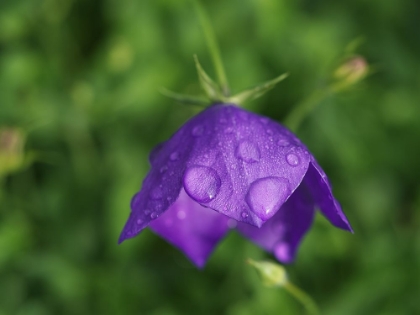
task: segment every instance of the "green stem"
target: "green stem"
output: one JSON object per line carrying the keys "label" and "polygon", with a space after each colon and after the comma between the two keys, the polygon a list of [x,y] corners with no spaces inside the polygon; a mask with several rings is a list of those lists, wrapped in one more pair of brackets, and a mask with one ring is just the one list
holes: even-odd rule
{"label": "green stem", "polygon": [[201,26],[203,30],[210,53],[219,83],[221,87],[224,96],[226,97],[230,96],[229,86],[225,72],[219,48],[212,26],[204,9],[199,0],[192,0],[193,3],[200,21]]}
{"label": "green stem", "polygon": [[284,286],[284,288],[298,300],[299,300],[306,309],[309,315],[318,315],[320,314],[318,308],[315,303],[309,295],[299,288],[293,284],[289,282],[287,282]]}
{"label": "green stem", "polygon": [[324,89],[315,91],[306,99],[304,100],[295,107],[286,118],[284,121],[284,124],[293,131],[296,132],[302,122],[307,115],[317,107],[331,92],[330,87]]}
{"label": "green stem", "polygon": [[333,83],[323,89],[314,91],[308,98],[304,100],[296,106],[294,108],[289,114],[284,121],[284,124],[295,133],[305,118],[309,114],[324,100],[329,96],[335,94],[339,93],[346,89],[349,86],[344,82],[339,82],[337,83]]}

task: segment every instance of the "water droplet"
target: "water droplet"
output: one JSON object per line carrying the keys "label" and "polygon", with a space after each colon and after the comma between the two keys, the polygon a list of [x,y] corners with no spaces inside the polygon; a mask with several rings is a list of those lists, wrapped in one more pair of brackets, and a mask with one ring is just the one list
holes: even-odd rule
{"label": "water droplet", "polygon": [[267,129],[266,132],[267,134],[272,135],[273,133],[274,132],[270,129]]}
{"label": "water droplet", "polygon": [[292,153],[291,153],[286,156],[287,163],[292,166],[296,166],[299,165],[300,161],[298,156],[296,154]]}
{"label": "water droplet", "polygon": [[140,219],[139,219],[136,221],[137,225],[140,225],[143,221]]}
{"label": "water droplet", "polygon": [[257,146],[252,143],[248,141],[244,140],[238,146],[236,150],[236,157],[248,163],[254,163],[259,161],[260,159],[260,152]]}
{"label": "water droplet", "polygon": [[159,215],[155,212],[152,212],[150,215],[151,219],[156,219],[158,216]]}
{"label": "water droplet", "polygon": [[173,161],[175,161],[179,159],[179,153],[177,152],[173,152],[170,156],[170,160]]}
{"label": "water droplet", "polygon": [[162,198],[163,197],[163,193],[161,188],[159,187],[155,187],[150,193],[150,198],[154,200],[158,200]]}
{"label": "water droplet", "polygon": [[168,167],[166,166],[162,166],[160,169],[160,173],[163,173],[167,171]]}
{"label": "water droplet", "polygon": [[290,143],[286,138],[282,138],[278,140],[277,144],[282,147],[286,147],[286,146],[290,145]]}
{"label": "water droplet", "polygon": [[182,220],[186,218],[186,212],[182,210],[179,210],[177,213],[177,218],[180,220]]}
{"label": "water droplet", "polygon": [[236,228],[237,224],[237,221],[233,219],[229,219],[227,222],[227,224],[228,228],[232,229]]}
{"label": "water droplet", "polygon": [[272,217],[286,200],[290,192],[288,179],[279,177],[267,177],[254,181],[251,185],[246,197],[246,202],[253,212],[260,218],[265,221]]}
{"label": "water droplet", "polygon": [[221,186],[221,182],[220,178],[215,170],[209,167],[203,166],[194,166],[187,169],[184,175],[184,187],[189,196],[198,202],[207,203],[214,199],[218,193]]}
{"label": "water droplet", "polygon": [[264,117],[262,117],[261,119],[260,117],[260,122],[264,123],[262,124],[267,124],[269,121],[269,119]]}
{"label": "water droplet", "polygon": [[248,218],[249,214],[245,212],[242,212],[241,215],[241,217],[245,219]]}
{"label": "water droplet", "polygon": [[193,136],[201,136],[204,132],[204,127],[202,125],[198,125],[194,127],[192,131]]}

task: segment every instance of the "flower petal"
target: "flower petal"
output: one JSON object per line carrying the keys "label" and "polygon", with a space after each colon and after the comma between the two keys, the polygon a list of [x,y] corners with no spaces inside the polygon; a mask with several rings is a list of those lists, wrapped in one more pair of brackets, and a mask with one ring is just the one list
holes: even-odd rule
{"label": "flower petal", "polygon": [[289,263],[293,261],[302,238],[312,224],[314,213],[314,204],[306,185],[302,183],[277,213],[260,228],[255,227],[244,223],[238,223],[237,229],[240,233],[268,251],[273,252],[277,259],[284,263]]}
{"label": "flower petal", "polygon": [[172,204],[166,212],[162,216],[150,223],[151,229],[172,244],[184,252],[187,257],[191,259],[193,263],[199,267],[203,267],[211,253],[217,244],[225,235],[229,228],[228,224],[229,218],[211,209],[205,208],[193,200],[182,190],[176,202]]}
{"label": "flower petal", "polygon": [[315,202],[319,207],[324,216],[335,226],[342,229],[349,231],[353,233],[353,230],[340,205],[333,195],[331,186],[325,173],[313,157],[307,173],[304,180],[308,185],[315,201]]}
{"label": "flower petal", "polygon": [[119,242],[136,235],[152,221],[161,215],[177,199],[182,186],[190,197],[202,205],[211,208],[236,220],[259,226],[272,217],[300,184],[309,166],[310,156],[305,146],[286,128],[269,119],[244,110],[233,105],[217,104],[209,107],[184,124],[170,139],[156,147],[150,155],[151,169],[145,179],[141,191],[133,198],[131,206],[132,211],[120,237]]}
{"label": "flower petal", "polygon": [[309,166],[310,156],[305,146],[286,128],[271,120],[231,105],[213,105],[189,121],[183,128],[189,129],[191,134],[195,135],[196,140],[186,164],[186,168],[183,178],[184,189],[191,198],[203,205],[211,208],[236,220],[248,223],[256,226],[260,226],[274,215],[300,184]]}

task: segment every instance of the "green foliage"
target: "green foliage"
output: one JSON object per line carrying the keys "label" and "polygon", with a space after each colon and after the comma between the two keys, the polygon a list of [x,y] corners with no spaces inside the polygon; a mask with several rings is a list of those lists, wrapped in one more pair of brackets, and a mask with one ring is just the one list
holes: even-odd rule
{"label": "green foliage", "polygon": [[[37,153],[33,160],[1,175],[0,186],[0,314],[149,314],[153,315],[218,314],[239,315],[280,314],[303,314],[302,306],[286,293],[262,287],[257,275],[246,263],[246,258],[261,259],[271,257],[233,232],[214,253],[204,271],[198,271],[175,249],[147,230],[133,240],[117,245],[118,236],[128,215],[131,196],[137,191],[148,169],[147,156],[154,145],[168,137],[198,109],[178,106],[158,93],[161,86],[185,94],[200,95],[192,56],[197,53],[204,68],[211,69],[211,60],[194,10],[188,1],[170,0],[1,0],[0,5],[0,129],[19,130],[25,139],[20,158]],[[365,40],[355,53],[364,57],[375,70],[366,78],[342,92],[324,98],[315,111],[304,119],[298,133],[326,170],[355,231],[354,235],[334,229],[319,214],[313,228],[304,240],[296,263],[286,268],[290,279],[314,298],[323,314],[419,314],[420,222],[420,104],[420,49],[418,19],[420,3],[415,0],[350,1],[216,0],[203,2],[218,37],[232,94],[286,72],[291,75],[264,97],[246,105],[249,109],[281,121],[297,104],[317,90],[325,88],[342,62],[346,46],[361,35]]]}

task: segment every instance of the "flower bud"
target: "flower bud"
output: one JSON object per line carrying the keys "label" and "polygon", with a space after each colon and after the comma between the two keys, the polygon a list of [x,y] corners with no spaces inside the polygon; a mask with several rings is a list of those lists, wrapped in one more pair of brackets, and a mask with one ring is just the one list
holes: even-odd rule
{"label": "flower bud", "polygon": [[22,131],[16,128],[4,127],[0,129],[0,176],[5,175],[16,170],[23,165],[24,157],[24,144],[25,140]]}
{"label": "flower bud", "polygon": [[280,265],[273,262],[267,261],[256,261],[249,259],[248,263],[254,267],[255,267],[260,276],[262,281],[266,286],[271,287],[281,287],[285,285],[288,281],[286,272],[283,266]]}
{"label": "flower bud", "polygon": [[354,56],[346,61],[340,66],[338,67],[334,73],[334,77],[339,80],[343,82],[343,84],[347,86],[352,85],[360,81],[367,75],[369,68],[368,64],[365,59],[361,56]]}

